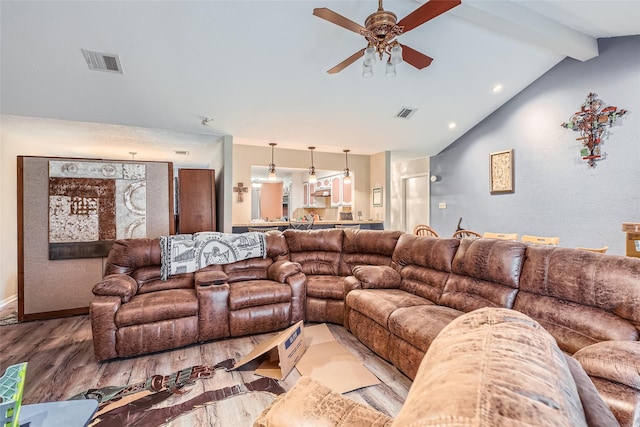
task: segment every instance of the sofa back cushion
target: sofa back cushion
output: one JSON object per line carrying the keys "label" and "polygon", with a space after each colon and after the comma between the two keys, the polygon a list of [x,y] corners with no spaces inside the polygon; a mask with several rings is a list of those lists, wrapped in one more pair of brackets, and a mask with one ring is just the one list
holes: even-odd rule
{"label": "sofa back cushion", "polygon": [[563,350],[572,353],[588,345],[605,340],[639,340],[640,334],[640,259],[611,255],[606,255],[566,248],[535,246],[527,247],[520,284],[520,289],[513,308],[537,320],[554,336]]}
{"label": "sofa back cushion", "polygon": [[138,294],[174,289],[193,288],[193,273],[177,274],[166,280],[161,280],[161,253],[159,239],[155,238],[137,238],[133,239],[121,239],[114,242],[108,255],[105,267],[105,276],[113,274],[128,274],[138,283]]}
{"label": "sofa back cushion", "polygon": [[134,239],[123,239],[117,240],[113,243],[107,258],[104,275],[117,274],[130,274],[135,270],[139,268],[153,266],[155,265],[160,266],[161,262],[161,252],[159,239],[155,238],[138,238]]}
{"label": "sofa back cushion", "polygon": [[437,302],[452,268],[452,262],[461,239],[428,237],[409,234],[404,234],[399,237],[392,259],[394,266],[399,270],[402,278],[400,289],[433,301]]}
{"label": "sofa back cushion", "polygon": [[266,258],[271,258],[275,262],[289,259],[289,252],[286,240],[282,232],[277,230],[273,230],[265,233],[266,252]]}
{"label": "sofa back cushion", "polygon": [[478,239],[462,239],[452,263],[452,272],[448,278],[438,303],[462,311],[467,312],[484,307],[499,307],[512,308],[517,291],[526,245],[520,242],[482,238]]}
{"label": "sofa back cushion", "polygon": [[391,266],[392,256],[399,237],[403,234],[401,231],[386,231],[355,229],[344,229],[342,254],[340,266],[340,275],[348,276],[353,274],[352,269],[359,265],[368,265]]}
{"label": "sofa back cushion", "polygon": [[264,280],[268,279],[268,269],[275,261],[289,260],[289,253],[287,243],[282,232],[275,230],[265,232],[266,255],[264,259],[258,257],[219,266],[224,271],[227,276],[227,283],[250,280]]}
{"label": "sofa back cushion", "polygon": [[299,263],[302,267],[302,272],[309,275],[339,275],[339,267],[341,255],[343,239],[343,230],[337,229],[301,230],[289,229],[283,232],[286,240],[289,251],[290,261]]}

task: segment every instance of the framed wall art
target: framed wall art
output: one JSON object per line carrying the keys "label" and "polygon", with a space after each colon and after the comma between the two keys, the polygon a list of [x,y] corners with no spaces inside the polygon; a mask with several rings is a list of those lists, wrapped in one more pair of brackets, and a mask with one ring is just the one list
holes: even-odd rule
{"label": "framed wall art", "polygon": [[374,187],[372,191],[372,205],[375,207],[382,207],[383,205],[382,192],[382,187]]}
{"label": "framed wall art", "polygon": [[490,194],[510,193],[514,192],[513,156],[513,149],[497,152],[495,152],[490,154]]}

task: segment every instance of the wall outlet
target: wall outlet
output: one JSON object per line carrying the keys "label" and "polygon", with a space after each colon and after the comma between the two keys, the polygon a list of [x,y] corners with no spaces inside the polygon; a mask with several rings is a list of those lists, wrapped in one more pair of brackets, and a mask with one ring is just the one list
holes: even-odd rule
{"label": "wall outlet", "polygon": [[446,209],[447,206],[446,202],[440,202],[438,206],[440,210],[441,209]]}

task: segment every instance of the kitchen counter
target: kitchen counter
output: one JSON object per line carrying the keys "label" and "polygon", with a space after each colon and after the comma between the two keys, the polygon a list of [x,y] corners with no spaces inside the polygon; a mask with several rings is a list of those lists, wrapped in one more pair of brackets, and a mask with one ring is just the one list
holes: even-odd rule
{"label": "kitchen counter", "polygon": [[[313,229],[318,229],[335,228],[336,225],[343,225],[347,226],[352,225],[360,225],[360,229],[367,229],[384,230],[384,222],[380,220],[320,220],[313,223]],[[270,221],[268,222],[255,222],[237,223],[232,226],[233,233],[242,233],[248,231],[248,227],[257,228],[266,228],[277,227],[282,231],[289,228],[289,222],[285,221]]]}

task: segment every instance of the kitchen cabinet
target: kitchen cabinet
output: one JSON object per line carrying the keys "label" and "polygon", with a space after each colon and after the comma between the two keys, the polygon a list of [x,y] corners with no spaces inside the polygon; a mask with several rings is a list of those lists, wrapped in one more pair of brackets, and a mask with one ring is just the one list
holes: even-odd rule
{"label": "kitchen cabinet", "polygon": [[353,202],[353,172],[352,175],[352,183],[345,183],[343,179],[343,174],[338,174],[320,178],[315,184],[307,182],[303,183],[303,207],[308,208],[316,208],[329,207],[329,203],[325,206],[324,201],[320,205],[313,194],[320,191],[330,193],[329,202],[331,207],[352,206]]}
{"label": "kitchen cabinet", "polygon": [[353,172],[352,175],[352,183],[345,183],[343,179],[344,177],[342,174],[336,175],[330,177],[331,181],[331,196],[330,200],[331,204],[331,207],[348,206],[352,206],[353,202]]}
{"label": "kitchen cabinet", "polygon": [[315,198],[313,194],[316,190],[316,184],[307,182],[303,183],[303,207],[308,208],[312,207],[316,207],[316,203]]}

